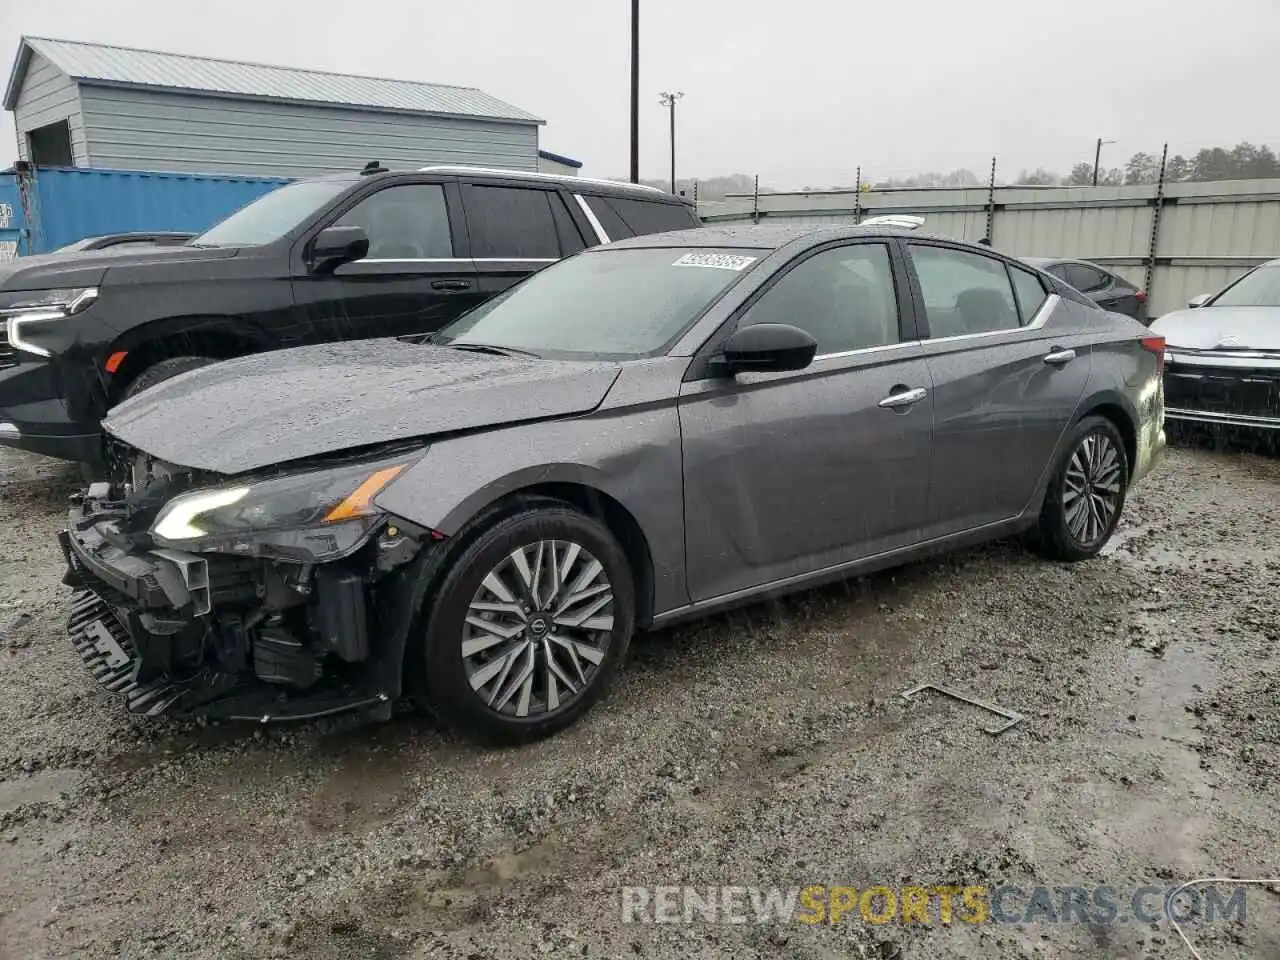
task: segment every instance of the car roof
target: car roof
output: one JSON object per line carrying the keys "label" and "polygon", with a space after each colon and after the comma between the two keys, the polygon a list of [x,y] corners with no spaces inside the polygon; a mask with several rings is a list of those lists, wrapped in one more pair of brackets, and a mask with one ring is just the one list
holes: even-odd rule
{"label": "car roof", "polygon": [[[850,238],[885,237],[899,237],[936,239],[952,243],[959,243],[949,238],[921,234],[916,230],[881,225],[871,226],[857,226],[850,224],[802,224],[780,225],[735,224],[722,226],[707,226],[639,236],[619,240],[595,249],[624,248],[697,247],[732,247],[775,250],[797,241],[808,240],[813,243]],[[990,248],[958,242],[984,252],[991,253]]]}

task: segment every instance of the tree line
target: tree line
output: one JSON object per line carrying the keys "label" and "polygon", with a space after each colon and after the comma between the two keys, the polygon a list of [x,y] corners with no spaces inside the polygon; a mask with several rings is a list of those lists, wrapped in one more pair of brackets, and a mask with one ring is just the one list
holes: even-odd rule
{"label": "tree line", "polygon": [[[1242,142],[1232,147],[1203,148],[1190,156],[1176,154],[1168,158],[1165,174],[1166,182],[1210,181],[1280,178],[1280,159],[1269,146]],[[1123,167],[1105,167],[1098,170],[1097,184],[1109,186],[1155,184],[1159,179],[1161,155],[1141,151],[1132,155]],[[958,169],[945,174],[927,173],[905,178],[893,178],[874,182],[876,187],[967,187],[984,185],[987,181],[968,169]],[[1066,175],[1044,168],[1022,171],[1011,181],[1015,185],[1091,185],[1094,181],[1094,165],[1089,160],[1078,161]]]}

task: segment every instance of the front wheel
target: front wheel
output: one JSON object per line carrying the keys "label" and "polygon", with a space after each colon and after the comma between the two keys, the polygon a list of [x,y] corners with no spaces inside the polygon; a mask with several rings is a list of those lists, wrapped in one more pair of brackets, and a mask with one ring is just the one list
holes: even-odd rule
{"label": "front wheel", "polygon": [[1048,487],[1039,520],[1039,544],[1043,552],[1052,559],[1073,562],[1091,558],[1099,552],[1114,531],[1124,505],[1130,470],[1122,437],[1114,424],[1103,417],[1086,417],[1073,429],[1060,462]]}
{"label": "front wheel", "polygon": [[422,677],[415,678],[424,689],[427,705],[448,725],[486,740],[527,741],[552,734],[570,725],[601,697],[625,655],[634,628],[635,598],[631,569],[624,553],[605,525],[565,504],[546,500],[492,523],[476,536],[451,565],[427,609]]}

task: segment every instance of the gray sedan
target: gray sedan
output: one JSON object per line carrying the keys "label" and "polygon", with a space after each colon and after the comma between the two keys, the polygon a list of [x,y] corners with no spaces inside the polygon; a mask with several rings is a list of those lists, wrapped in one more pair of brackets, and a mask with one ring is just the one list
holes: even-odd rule
{"label": "gray sedan", "polygon": [[395,700],[409,695],[449,723],[479,735],[527,740],[567,726],[600,698],[635,632],[909,561],[927,553],[1030,530],[1047,556],[1064,562],[1092,558],[1112,534],[1130,488],[1150,469],[1164,443],[1160,337],[1100,309],[1073,289],[992,250],[883,227],[702,229],[628,240],[594,249],[543,270],[429,338],[324,345],[253,356],[184,373],[118,406],[106,420],[117,479],[88,488],[61,537],[75,587],[69,636],[94,674],[134,711],[278,720],[360,709],[387,717]]}

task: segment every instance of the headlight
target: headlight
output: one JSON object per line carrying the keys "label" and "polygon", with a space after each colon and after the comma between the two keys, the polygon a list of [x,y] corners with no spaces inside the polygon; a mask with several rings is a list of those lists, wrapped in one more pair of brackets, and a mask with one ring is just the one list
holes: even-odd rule
{"label": "headlight", "polygon": [[49,350],[25,339],[23,335],[23,328],[29,325],[59,320],[83,311],[97,299],[99,292],[97,287],[67,288],[39,291],[23,291],[6,295],[0,293],[0,315],[7,318],[7,337],[11,347],[39,356],[47,357],[51,355]]}
{"label": "headlight", "polygon": [[151,527],[152,538],[162,545],[187,550],[285,558],[309,562],[333,560],[351,553],[363,544],[382,516],[371,500],[423,453],[419,451],[410,455],[376,462],[349,465],[329,470],[296,474],[259,482],[214,487],[177,496],[162,508]]}

